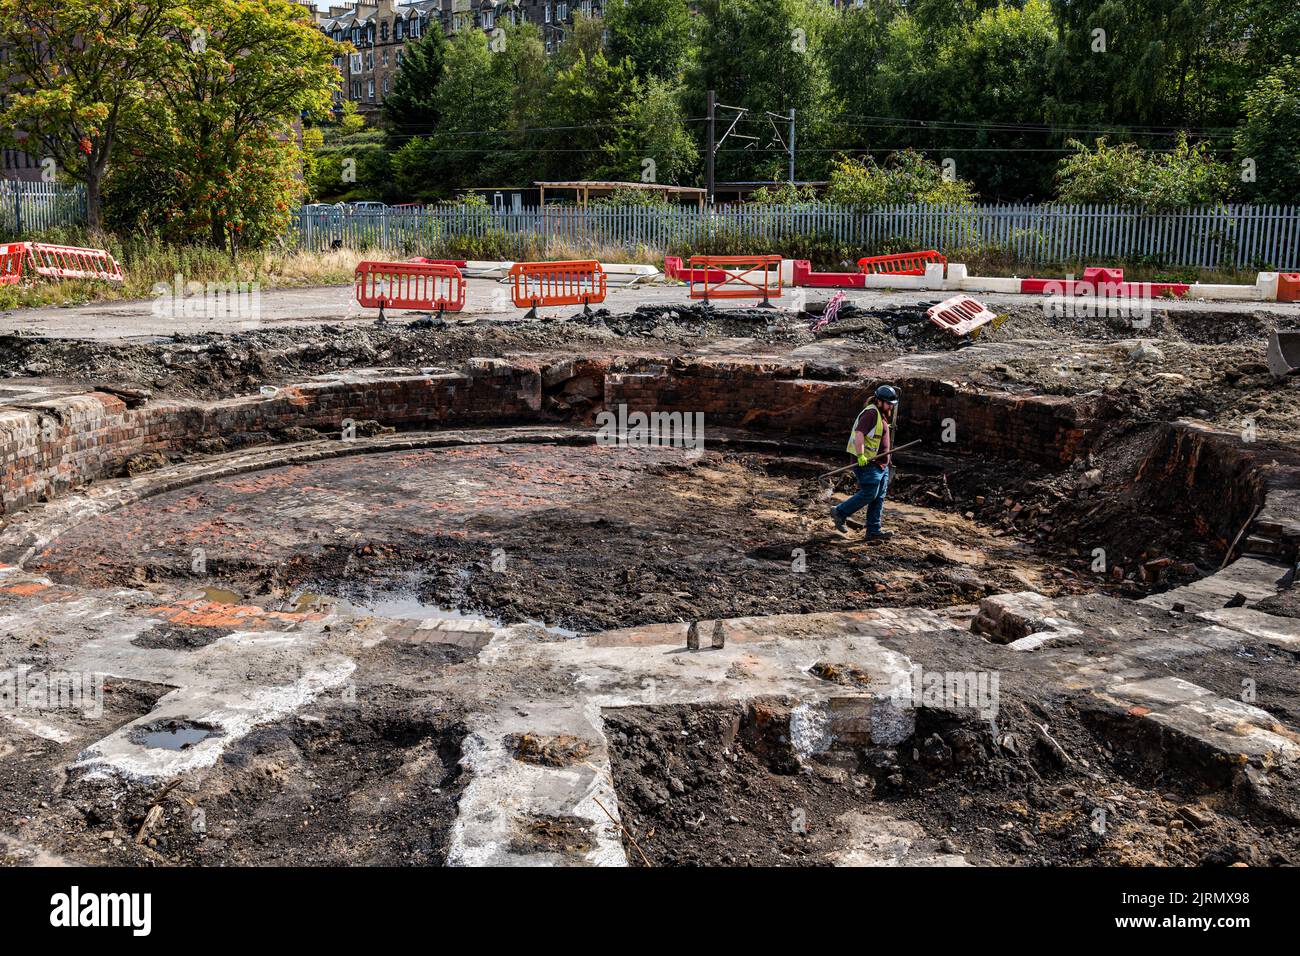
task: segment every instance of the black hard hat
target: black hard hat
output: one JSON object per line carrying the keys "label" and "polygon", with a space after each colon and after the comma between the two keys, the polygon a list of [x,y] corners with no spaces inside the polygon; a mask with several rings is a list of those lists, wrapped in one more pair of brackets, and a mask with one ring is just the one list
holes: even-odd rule
{"label": "black hard hat", "polygon": [[892,386],[886,385],[881,385],[875,390],[874,397],[878,400],[893,403],[898,402],[899,398],[898,393]]}

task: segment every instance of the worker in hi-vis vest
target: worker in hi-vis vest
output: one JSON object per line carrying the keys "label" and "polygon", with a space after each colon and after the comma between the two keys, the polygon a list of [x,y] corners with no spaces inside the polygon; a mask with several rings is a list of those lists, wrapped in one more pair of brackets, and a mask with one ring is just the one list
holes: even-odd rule
{"label": "worker in hi-vis vest", "polygon": [[881,519],[889,481],[890,454],[892,443],[890,423],[898,403],[898,392],[888,384],[876,389],[870,403],[864,407],[855,420],[846,449],[857,460],[853,470],[859,486],[857,493],[833,509],[832,514],[836,530],[848,534],[846,519],[866,507],[866,536],[868,540],[883,540],[893,536],[893,532],[882,530]]}

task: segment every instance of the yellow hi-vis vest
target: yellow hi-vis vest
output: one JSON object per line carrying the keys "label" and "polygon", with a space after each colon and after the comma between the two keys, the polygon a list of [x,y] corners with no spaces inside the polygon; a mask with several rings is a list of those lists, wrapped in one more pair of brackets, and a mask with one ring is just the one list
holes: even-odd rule
{"label": "yellow hi-vis vest", "polygon": [[[878,453],[885,428],[884,415],[879,408],[875,408],[877,419],[875,425],[870,434],[864,433],[863,453],[869,460],[874,458]],[[846,448],[847,452],[856,458],[857,454],[854,442],[854,436],[858,430],[858,424],[863,414],[870,408],[875,406],[866,406],[856,417],[851,430]]]}

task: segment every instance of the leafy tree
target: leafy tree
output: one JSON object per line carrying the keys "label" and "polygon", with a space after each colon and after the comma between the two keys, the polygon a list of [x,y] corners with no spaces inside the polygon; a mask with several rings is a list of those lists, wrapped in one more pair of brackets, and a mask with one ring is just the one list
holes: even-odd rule
{"label": "leafy tree", "polygon": [[344,100],[339,109],[339,128],[344,135],[352,135],[360,132],[365,129],[366,124],[364,118],[360,113],[356,102],[352,100]]}
{"label": "leafy tree", "polygon": [[629,60],[613,65],[599,49],[589,58],[580,50],[569,67],[559,69],[552,82],[545,103],[545,113],[548,123],[556,128],[548,139],[551,151],[539,163],[547,169],[548,178],[572,179],[596,173],[601,168],[600,159],[609,154],[610,145],[618,136],[620,119],[625,118],[624,107],[631,105],[640,91]]}
{"label": "leafy tree", "polygon": [[940,166],[927,160],[914,150],[903,150],[891,156],[881,165],[869,157],[863,161],[841,156],[833,166],[824,198],[830,204],[863,207],[885,204],[923,203],[965,205],[974,201],[974,191],[969,184],[959,179],[946,180]]}
{"label": "leafy tree", "polygon": [[[323,143],[309,159],[311,174],[307,181],[309,194],[316,200],[326,201],[382,200],[392,202],[403,196],[393,176],[392,169],[394,153],[385,147],[382,131],[370,129],[358,133],[344,134],[337,126],[323,129]],[[304,147],[306,140],[308,131],[304,131]]]}
{"label": "leafy tree", "polygon": [[590,61],[596,54],[604,49],[605,26],[603,20],[588,16],[576,11],[573,16],[573,25],[568,31],[553,58],[556,71],[570,69],[580,55]]}
{"label": "leafy tree", "polygon": [[427,135],[437,127],[440,117],[434,99],[438,83],[442,76],[448,43],[441,28],[428,29],[417,42],[406,46],[401,65],[394,79],[391,92],[385,98],[382,109],[388,141],[392,148],[398,149],[416,135]]}
{"label": "leafy tree", "polygon": [[1248,94],[1245,104],[1245,119],[1236,131],[1235,146],[1239,160],[1253,162],[1256,181],[1245,186],[1246,193],[1255,201],[1269,203],[1295,203],[1300,192],[1300,58],[1286,56],[1263,77]]}
{"label": "leafy tree", "polygon": [[675,80],[679,78],[685,65],[690,46],[691,16],[684,0],[611,0],[605,11],[605,27],[608,32],[609,55],[612,60],[630,59],[638,76],[666,80]]}
{"label": "leafy tree", "polygon": [[1116,203],[1152,209],[1164,209],[1224,201],[1229,197],[1232,184],[1231,167],[1215,159],[1207,143],[1190,144],[1185,135],[1180,135],[1176,147],[1167,153],[1146,151],[1131,143],[1109,146],[1104,138],[1098,139],[1093,150],[1075,140],[1070,144],[1077,151],[1060,162],[1057,174],[1057,198],[1064,203]]}
{"label": "leafy tree", "polygon": [[[698,163],[698,149],[682,118],[679,91],[666,80],[651,78],[647,80],[635,79],[635,92],[625,100],[614,116],[610,140],[603,145],[605,160],[596,174],[614,179],[643,180],[652,171],[654,183],[683,184]],[[646,191],[640,190],[637,195],[647,195]]]}
{"label": "leafy tree", "polygon": [[111,196],[116,221],[146,220],[173,238],[205,241],[218,248],[260,244],[281,233],[304,188],[299,175],[303,164],[296,125],[304,113],[325,116],[338,78],[331,59],[340,48],[316,29],[306,12],[291,0],[192,0],[175,18],[165,66],[152,77],[152,91],[141,107],[141,121],[125,141],[131,147],[122,168],[113,170]]}
{"label": "leafy tree", "polygon": [[1249,8],[1259,0],[1140,0],[1059,0],[1051,5],[1061,37],[1051,65],[1058,117],[1076,122],[1173,126],[1230,124],[1241,94],[1248,67],[1248,52],[1255,30]]}
{"label": "leafy tree", "polygon": [[950,155],[964,176],[985,194],[1019,198],[1046,193],[1051,187],[1050,166],[1043,160],[1057,140],[1040,132],[1044,106],[1051,93],[1046,71],[1049,54],[1056,41],[1056,28],[1046,0],[1027,0],[1023,6],[996,5],[979,14],[973,21],[952,30],[941,43],[931,83],[938,99],[936,116],[950,121],[949,127],[935,134],[933,155]]}
{"label": "leafy tree", "polygon": [[513,91],[505,58],[490,51],[486,35],[479,31],[460,31],[447,45],[442,75],[431,102],[441,118],[438,126],[430,135],[414,137],[393,156],[393,172],[399,186],[409,195],[428,198],[445,197],[458,188],[499,185],[502,174],[509,171],[512,160],[510,134],[515,125],[512,116]]}
{"label": "leafy tree", "polygon": [[102,229],[102,194],[104,180],[123,129],[130,126],[168,58],[167,32],[184,12],[180,0],[0,0],[0,48],[8,52],[0,61],[0,87],[8,90],[0,114],[0,130],[21,130],[26,137],[8,136],[26,151],[54,159],[61,172],[87,185],[88,225],[93,234]]}
{"label": "leafy tree", "polygon": [[785,176],[787,159],[784,148],[766,112],[785,113],[791,108],[798,109],[798,140],[811,157],[829,134],[826,111],[828,90],[822,40],[837,14],[820,0],[705,0],[700,6],[700,51],[689,86],[694,95],[687,106],[696,117],[704,114],[703,90],[715,89],[720,103],[748,108],[750,112],[735,131],[757,139],[746,140],[733,137],[719,148],[716,170],[718,181],[768,179]]}

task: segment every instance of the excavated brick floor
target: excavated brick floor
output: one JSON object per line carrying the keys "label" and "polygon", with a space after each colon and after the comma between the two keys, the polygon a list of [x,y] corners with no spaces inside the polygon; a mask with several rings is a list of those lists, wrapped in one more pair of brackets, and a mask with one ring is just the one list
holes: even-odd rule
{"label": "excavated brick floor", "polygon": [[[965,865],[987,863],[1292,864],[1300,860],[1300,691],[1294,669],[1300,633],[1284,599],[1296,533],[1286,454],[1268,471],[1223,436],[1172,428],[1167,466],[1188,505],[1207,477],[1238,476],[1229,507],[1197,526],[1227,542],[1246,514],[1256,555],[1142,602],[1094,593],[1097,583],[1057,564],[1039,534],[914,500],[890,505],[898,539],[878,546],[830,532],[821,481],[825,449],[780,447],[773,434],[811,431],[857,400],[859,388],[796,362],[772,361],[759,371],[725,357],[673,368],[481,362],[460,373],[317,384],[265,402],[133,411],[108,396],[68,400],[96,428],[94,442],[17,410],[7,420],[13,454],[42,477],[8,475],[8,501],[31,506],[0,532],[0,667],[5,675],[64,675],[93,684],[90,706],[40,707],[38,685],[23,686],[27,704],[0,710],[0,842],[6,863],[40,860],[125,864],[384,863]],[[225,421],[280,430],[301,419],[319,431],[353,408],[408,426],[534,421],[544,407],[595,401],[597,376],[606,402],[689,410],[695,402],[753,434],[692,455],[679,449],[603,448],[571,435],[512,441],[509,427],[433,448],[418,433],[363,443],[338,458],[337,440],[295,433],[286,448],[185,456],[186,441],[215,448]],[[1082,464],[1107,411],[1100,399],[989,398],[913,365],[914,429],[934,442],[951,408],[981,445],[1050,470]],[[109,478],[119,442],[159,456],[131,478]]]}

